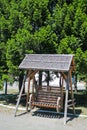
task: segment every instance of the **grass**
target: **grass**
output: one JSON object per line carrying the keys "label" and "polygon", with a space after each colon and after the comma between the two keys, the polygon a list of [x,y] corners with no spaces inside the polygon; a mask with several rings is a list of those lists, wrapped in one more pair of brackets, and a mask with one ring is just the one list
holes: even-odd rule
{"label": "grass", "polygon": [[80,106],[82,106],[87,107],[87,94],[85,90],[83,91],[81,90],[76,93],[74,93],[74,98],[75,96],[76,102],[77,104],[75,105]]}
{"label": "grass", "polygon": [[74,93],[75,98],[76,102],[76,109],[77,111],[81,110],[81,114],[83,114],[87,115],[87,92],[83,90],[84,91],[80,90],[82,91],[78,91],[77,93]]}
{"label": "grass", "polygon": [[[87,115],[87,107],[82,106],[78,106],[78,108],[76,105],[76,113],[78,114],[82,113],[80,114]],[[81,111],[80,113],[78,112]]]}
{"label": "grass", "polygon": [[[0,103],[4,105],[6,105],[15,106],[17,102],[17,99],[19,94],[17,90],[13,89],[9,89],[7,94],[2,94],[4,93],[0,94]],[[21,107],[25,106],[25,101],[21,101],[19,106],[23,106]]]}

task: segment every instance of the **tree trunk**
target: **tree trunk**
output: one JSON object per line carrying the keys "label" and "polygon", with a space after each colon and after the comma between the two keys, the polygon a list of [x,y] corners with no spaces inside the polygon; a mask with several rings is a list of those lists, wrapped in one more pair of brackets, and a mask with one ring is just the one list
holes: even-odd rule
{"label": "tree trunk", "polygon": [[[20,93],[23,81],[24,75],[22,73],[19,77],[19,93]],[[25,86],[22,93],[24,94],[25,92]]]}
{"label": "tree trunk", "polygon": [[50,76],[49,71],[47,71],[47,86],[49,86],[49,84]]}
{"label": "tree trunk", "polygon": [[39,86],[42,86],[42,71],[39,71]]}
{"label": "tree trunk", "polygon": [[77,75],[76,73],[74,79],[76,80],[74,82],[75,92],[77,92]]}
{"label": "tree trunk", "polygon": [[7,94],[7,80],[5,80],[5,94]]}

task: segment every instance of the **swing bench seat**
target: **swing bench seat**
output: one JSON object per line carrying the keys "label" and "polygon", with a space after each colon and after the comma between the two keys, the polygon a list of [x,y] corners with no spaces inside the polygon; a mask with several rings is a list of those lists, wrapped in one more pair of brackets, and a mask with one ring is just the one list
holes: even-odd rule
{"label": "swing bench seat", "polygon": [[46,87],[48,86],[42,86],[40,87],[41,86],[37,87],[37,90],[36,95],[32,95],[32,100],[30,102],[30,106],[42,107],[45,108],[56,108],[58,112],[60,108],[61,110],[62,106],[63,102],[62,104],[63,101],[60,89],[60,87],[51,87],[53,86],[49,87],[50,86]]}

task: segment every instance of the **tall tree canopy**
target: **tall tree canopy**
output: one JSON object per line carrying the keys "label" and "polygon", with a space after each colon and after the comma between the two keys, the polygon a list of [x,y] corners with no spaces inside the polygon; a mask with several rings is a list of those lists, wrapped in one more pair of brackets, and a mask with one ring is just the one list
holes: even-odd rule
{"label": "tall tree canopy", "polygon": [[1,32],[0,53],[0,81],[2,81],[3,77],[7,78],[9,77],[5,75],[10,75],[15,78],[17,76],[21,77],[19,76],[23,75],[23,72],[19,71],[18,66],[24,57],[26,53],[71,53],[75,55],[75,57],[77,72],[83,75],[83,76],[86,80],[87,74],[86,75],[87,69],[87,0],[34,0],[4,0],[0,0],[1,10],[0,30]]}

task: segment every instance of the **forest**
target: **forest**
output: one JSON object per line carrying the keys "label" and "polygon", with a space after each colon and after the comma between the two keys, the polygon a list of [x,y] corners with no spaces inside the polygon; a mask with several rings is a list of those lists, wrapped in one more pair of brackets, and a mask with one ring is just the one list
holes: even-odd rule
{"label": "forest", "polygon": [[74,54],[75,63],[76,67],[76,74],[79,75],[79,78],[84,81],[87,82],[87,0],[0,0],[0,14],[1,12],[0,19],[0,51],[0,87],[2,87],[4,81],[9,82],[16,81],[14,80],[19,80],[23,77],[24,73],[23,71],[19,70],[19,68],[18,67],[25,55],[26,54],[33,54],[31,53],[38,54]]}

